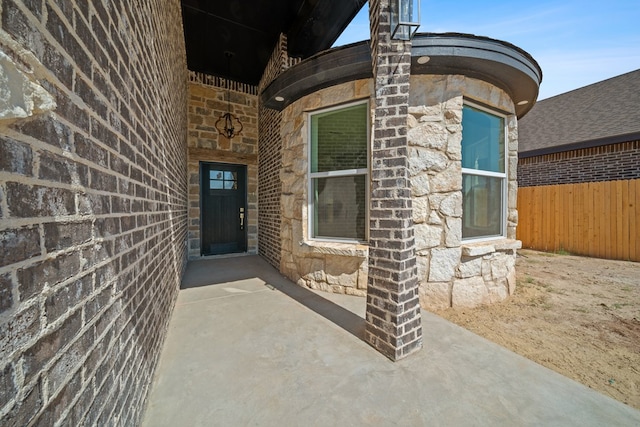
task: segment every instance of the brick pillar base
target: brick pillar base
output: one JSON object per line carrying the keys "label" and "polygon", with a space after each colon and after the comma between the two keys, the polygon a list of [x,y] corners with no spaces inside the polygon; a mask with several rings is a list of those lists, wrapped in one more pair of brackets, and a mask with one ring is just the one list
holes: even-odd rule
{"label": "brick pillar base", "polygon": [[410,41],[390,40],[389,0],[370,0],[371,43],[376,97],[372,154],[372,178],[370,220],[370,239],[365,340],[391,360],[398,360],[422,348],[422,331],[418,291],[417,269],[415,256],[411,193],[408,168],[407,123],[410,70]]}

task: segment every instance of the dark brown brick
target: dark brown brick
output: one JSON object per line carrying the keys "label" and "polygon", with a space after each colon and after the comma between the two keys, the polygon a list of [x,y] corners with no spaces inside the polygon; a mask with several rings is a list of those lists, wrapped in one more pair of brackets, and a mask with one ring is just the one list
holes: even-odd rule
{"label": "dark brown brick", "polygon": [[83,249],[82,252],[82,256],[85,261],[85,268],[90,268],[99,263],[108,259],[113,256],[113,242],[106,240],[107,241],[98,242]]}
{"label": "dark brown brick", "polygon": [[74,143],[76,152],[79,156],[91,161],[100,166],[107,168],[108,166],[108,152],[89,139],[78,133],[74,133]]}
{"label": "dark brown brick", "polygon": [[124,216],[120,218],[120,229],[124,232],[130,231],[136,227],[136,223],[135,218],[134,216]]}
{"label": "dark brown brick", "polygon": [[135,162],[136,156],[134,151],[129,144],[123,143],[121,144],[120,145],[120,153],[126,158],[133,162]]}
{"label": "dark brown brick", "polygon": [[25,301],[40,293],[46,283],[52,286],[65,280],[77,274],[80,269],[80,260],[77,252],[61,255],[55,258],[41,262],[29,267],[19,269],[17,273],[19,285],[18,288],[21,301]]}
{"label": "dark brown brick", "polygon": [[37,228],[22,227],[24,228],[10,229],[0,231],[0,251],[3,255],[0,259],[0,266],[4,266],[32,258],[41,254],[40,243],[40,235]]}
{"label": "dark brown brick", "polygon": [[[17,6],[15,0],[7,0],[2,2],[2,29],[8,33],[22,46],[33,51],[37,51],[37,47],[42,45],[43,42],[41,34],[34,25]],[[39,16],[41,13],[41,7],[39,1],[29,0],[30,9]]]}
{"label": "dark brown brick", "polygon": [[[78,2],[77,5],[84,19],[88,20],[89,18],[89,6],[88,2]],[[78,33],[82,33],[78,30],[77,31]],[[76,20],[80,18],[76,17]]]}
{"label": "dark brown brick", "polygon": [[[51,6],[47,5],[47,15],[46,28],[62,47],[73,59],[76,66],[83,71],[85,75],[90,76],[91,74],[91,63],[86,52],[81,46],[76,39],[65,22],[61,18]],[[65,16],[72,17],[71,13]]]}
{"label": "dark brown brick", "polygon": [[13,125],[17,130],[40,141],[47,143],[67,151],[71,151],[71,134],[67,126],[53,119],[52,115],[39,116],[31,120],[17,123]]}
{"label": "dark brown brick", "polygon": [[108,108],[104,101],[100,98],[94,90],[81,78],[77,78],[76,81],[74,90],[91,109],[94,112],[104,119],[107,118],[108,112]]}
{"label": "dark brown brick", "polygon": [[10,354],[21,346],[34,338],[38,333],[40,329],[40,312],[37,306],[31,306],[13,315],[8,322],[3,324],[2,328],[0,328],[0,360],[6,360]]}
{"label": "dark brown brick", "polygon": [[112,287],[107,286],[96,296],[85,304],[84,305],[84,310],[85,322],[90,322],[93,318],[93,317],[107,306],[111,299]]}
{"label": "dark brown brick", "polygon": [[15,373],[14,366],[9,362],[0,372],[0,408],[4,408],[4,407],[14,396],[17,392],[18,388],[15,381]]}
{"label": "dark brown brick", "polygon": [[83,424],[86,425],[100,425],[97,422],[99,416],[104,408],[105,402],[108,399],[111,388],[113,381],[107,381],[107,382],[96,388],[97,392],[95,397],[90,407],[85,416]]}
{"label": "dark brown brick", "polygon": [[88,133],[90,129],[89,126],[89,118],[86,110],[80,107],[73,101],[69,99],[64,91],[60,90],[55,86],[46,82],[43,82],[43,86],[53,95],[55,96],[56,102],[56,113],[70,123],[81,129],[85,132]]}
{"label": "dark brown brick", "polygon": [[73,66],[70,61],[66,57],[47,41],[43,41],[44,51],[42,58],[43,65],[54,72],[56,76],[68,89],[72,89],[73,81]]}
{"label": "dark brown brick", "polygon": [[[13,306],[13,284],[11,276],[8,272],[7,274],[0,275],[0,314],[6,311],[11,309]],[[0,407],[2,407],[1,403]]]}
{"label": "dark brown brick", "polygon": [[74,311],[78,304],[85,300],[92,291],[92,275],[88,275],[80,279],[59,288],[46,298],[45,303],[45,312],[47,316],[47,321],[51,323],[55,322],[59,317],[70,311]]}
{"label": "dark brown brick", "polygon": [[[115,60],[116,56],[115,50],[110,43],[107,35],[103,27],[100,23],[98,19],[96,19],[96,15],[93,15],[91,22],[91,29],[94,33],[97,44],[105,51],[105,56],[106,62],[100,61],[101,68],[106,71],[109,69],[109,60]],[[96,4],[96,9],[99,10],[101,9],[101,5]],[[104,94],[108,93],[108,91],[102,91]],[[108,27],[108,23],[104,24]]]}
{"label": "dark brown brick", "polygon": [[69,381],[60,392],[51,399],[47,404],[47,410],[41,413],[34,425],[34,427],[38,426],[46,427],[55,425],[60,419],[65,410],[69,407],[72,402],[79,393],[82,385],[81,373],[79,370]]}
{"label": "dark brown brick", "polygon": [[31,148],[27,145],[5,137],[0,137],[0,170],[16,174],[27,176],[32,176],[32,165],[33,157]]}
{"label": "dark brown brick", "polygon": [[94,342],[93,329],[91,328],[83,333],[62,355],[48,370],[47,374],[49,391],[49,395],[53,395],[67,382],[67,378],[75,372],[81,370],[81,364],[83,360],[88,353]]}
{"label": "dark brown brick", "polygon": [[90,182],[89,186],[96,190],[102,191],[117,192],[117,180],[115,176],[109,174],[96,169],[91,168],[89,174],[90,172]]}
{"label": "dark brown brick", "polygon": [[60,156],[47,152],[41,152],[40,157],[39,178],[41,179],[59,182],[78,182],[85,187],[88,183],[87,170],[86,166]]}
{"label": "dark brown brick", "polygon": [[[48,259],[31,258],[16,266],[6,265],[0,278],[1,316],[5,317],[0,333],[0,369],[12,370],[19,364],[27,380],[18,372],[3,372],[1,406],[6,401],[0,425],[87,425],[95,421],[109,425],[117,420],[124,425],[140,424],[141,409],[177,289],[175,265],[184,265],[186,246],[174,243],[186,240],[187,217],[185,120],[184,49],[179,3],[161,2],[153,8],[145,2],[121,2],[62,0],[5,0],[0,9],[2,29],[21,46],[32,51],[42,64],[38,71],[39,81],[58,104],[54,111],[10,123],[12,138],[0,147],[0,170],[15,175],[34,176],[42,182],[9,179],[0,184],[0,216],[2,220],[19,218],[25,229],[33,229],[44,246],[35,256],[50,255]],[[103,340],[90,351],[94,334]],[[89,216],[85,222],[66,215]],[[5,379],[18,377],[17,385]],[[37,389],[22,388],[38,383]],[[111,217],[113,207],[120,216]],[[115,253],[115,241],[122,244]]]}
{"label": "dark brown brick", "polygon": [[130,200],[128,199],[116,196],[112,196],[111,201],[112,213],[130,213]]}
{"label": "dark brown brick", "polygon": [[640,178],[640,141],[631,141],[608,146],[583,149],[519,159],[518,166],[518,186],[521,187],[605,181]]}
{"label": "dark brown brick", "polygon": [[[100,25],[101,24],[105,28],[109,28],[111,20],[107,11],[104,7],[104,4],[101,2],[97,2],[93,5],[96,12],[92,19],[92,23]],[[103,33],[103,37],[98,39],[107,44],[108,40],[107,35]]]}
{"label": "dark brown brick", "polygon": [[96,236],[103,237],[108,237],[116,235],[120,233],[120,219],[112,217],[106,218],[100,218],[96,219],[94,224]]}
{"label": "dark brown brick", "polygon": [[110,196],[91,193],[87,194],[79,194],[79,213],[82,215],[100,215],[107,214],[111,212],[111,200]]}
{"label": "dark brown brick", "polygon": [[17,403],[13,408],[3,419],[3,427],[22,427],[28,425],[30,421],[34,418],[43,406],[42,387],[41,381],[37,381],[33,389],[26,392],[23,400]]}
{"label": "dark brown brick", "polygon": [[66,417],[62,426],[67,427],[73,427],[82,425],[86,425],[83,420],[86,413],[94,398],[94,389],[93,382],[89,382],[79,393],[80,396],[70,409]]}
{"label": "dark brown brick", "polygon": [[73,15],[73,4],[71,0],[54,0],[54,2],[58,7],[61,11],[63,16],[67,17],[67,19],[71,19]]}
{"label": "dark brown brick", "polygon": [[65,249],[82,244],[88,241],[92,238],[92,225],[89,220],[84,222],[65,222],[61,223],[57,222],[44,224],[45,247],[48,252]]}
{"label": "dark brown brick", "polygon": [[118,150],[118,146],[119,144],[117,136],[114,132],[111,131],[98,120],[94,118],[91,121],[91,136],[107,146],[108,147],[114,150]]}
{"label": "dark brown brick", "polygon": [[25,382],[29,382],[33,377],[37,375],[44,366],[46,364],[57,356],[62,349],[72,340],[81,327],[81,310],[78,310],[63,322],[58,328],[41,338],[31,347],[24,352],[23,359],[23,370],[25,377]]}
{"label": "dark brown brick", "polygon": [[[127,161],[118,155],[110,154],[110,167],[113,171],[121,174],[127,176],[129,175],[129,165]],[[131,194],[128,190],[126,193]],[[129,183],[128,179],[126,182]]]}

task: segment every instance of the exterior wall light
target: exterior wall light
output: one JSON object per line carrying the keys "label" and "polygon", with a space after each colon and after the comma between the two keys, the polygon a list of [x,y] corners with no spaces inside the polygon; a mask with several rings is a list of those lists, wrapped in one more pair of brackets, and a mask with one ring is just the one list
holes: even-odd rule
{"label": "exterior wall light", "polygon": [[[239,118],[231,113],[230,96],[230,81],[228,77],[225,80],[227,88],[227,112],[219,117],[214,126],[219,133],[229,139],[231,139],[241,134],[243,126]],[[227,57],[228,65],[228,74],[229,76],[231,67],[230,64],[233,53],[229,52],[225,52],[225,56]]]}
{"label": "exterior wall light", "polygon": [[391,37],[400,40],[411,40],[416,33],[420,25],[420,0],[391,0]]}

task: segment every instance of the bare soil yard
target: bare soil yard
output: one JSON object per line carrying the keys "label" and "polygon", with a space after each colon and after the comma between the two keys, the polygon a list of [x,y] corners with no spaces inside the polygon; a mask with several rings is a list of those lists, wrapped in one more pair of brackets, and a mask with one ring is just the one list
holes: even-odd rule
{"label": "bare soil yard", "polygon": [[599,259],[521,250],[517,260],[517,289],[512,297],[501,303],[473,309],[450,309],[436,312],[441,316],[473,332],[613,398],[640,409],[640,263]]}

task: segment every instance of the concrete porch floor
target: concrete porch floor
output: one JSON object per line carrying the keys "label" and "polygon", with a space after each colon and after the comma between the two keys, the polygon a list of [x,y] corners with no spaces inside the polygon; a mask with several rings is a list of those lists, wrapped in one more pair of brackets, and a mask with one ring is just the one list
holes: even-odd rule
{"label": "concrete porch floor", "polygon": [[191,261],[186,272],[147,404],[142,426],[383,426],[390,425],[413,426],[640,426],[640,412],[543,367],[423,310],[424,349],[399,362],[391,362],[363,341],[365,299],[356,297],[314,292],[291,283],[258,256]]}

